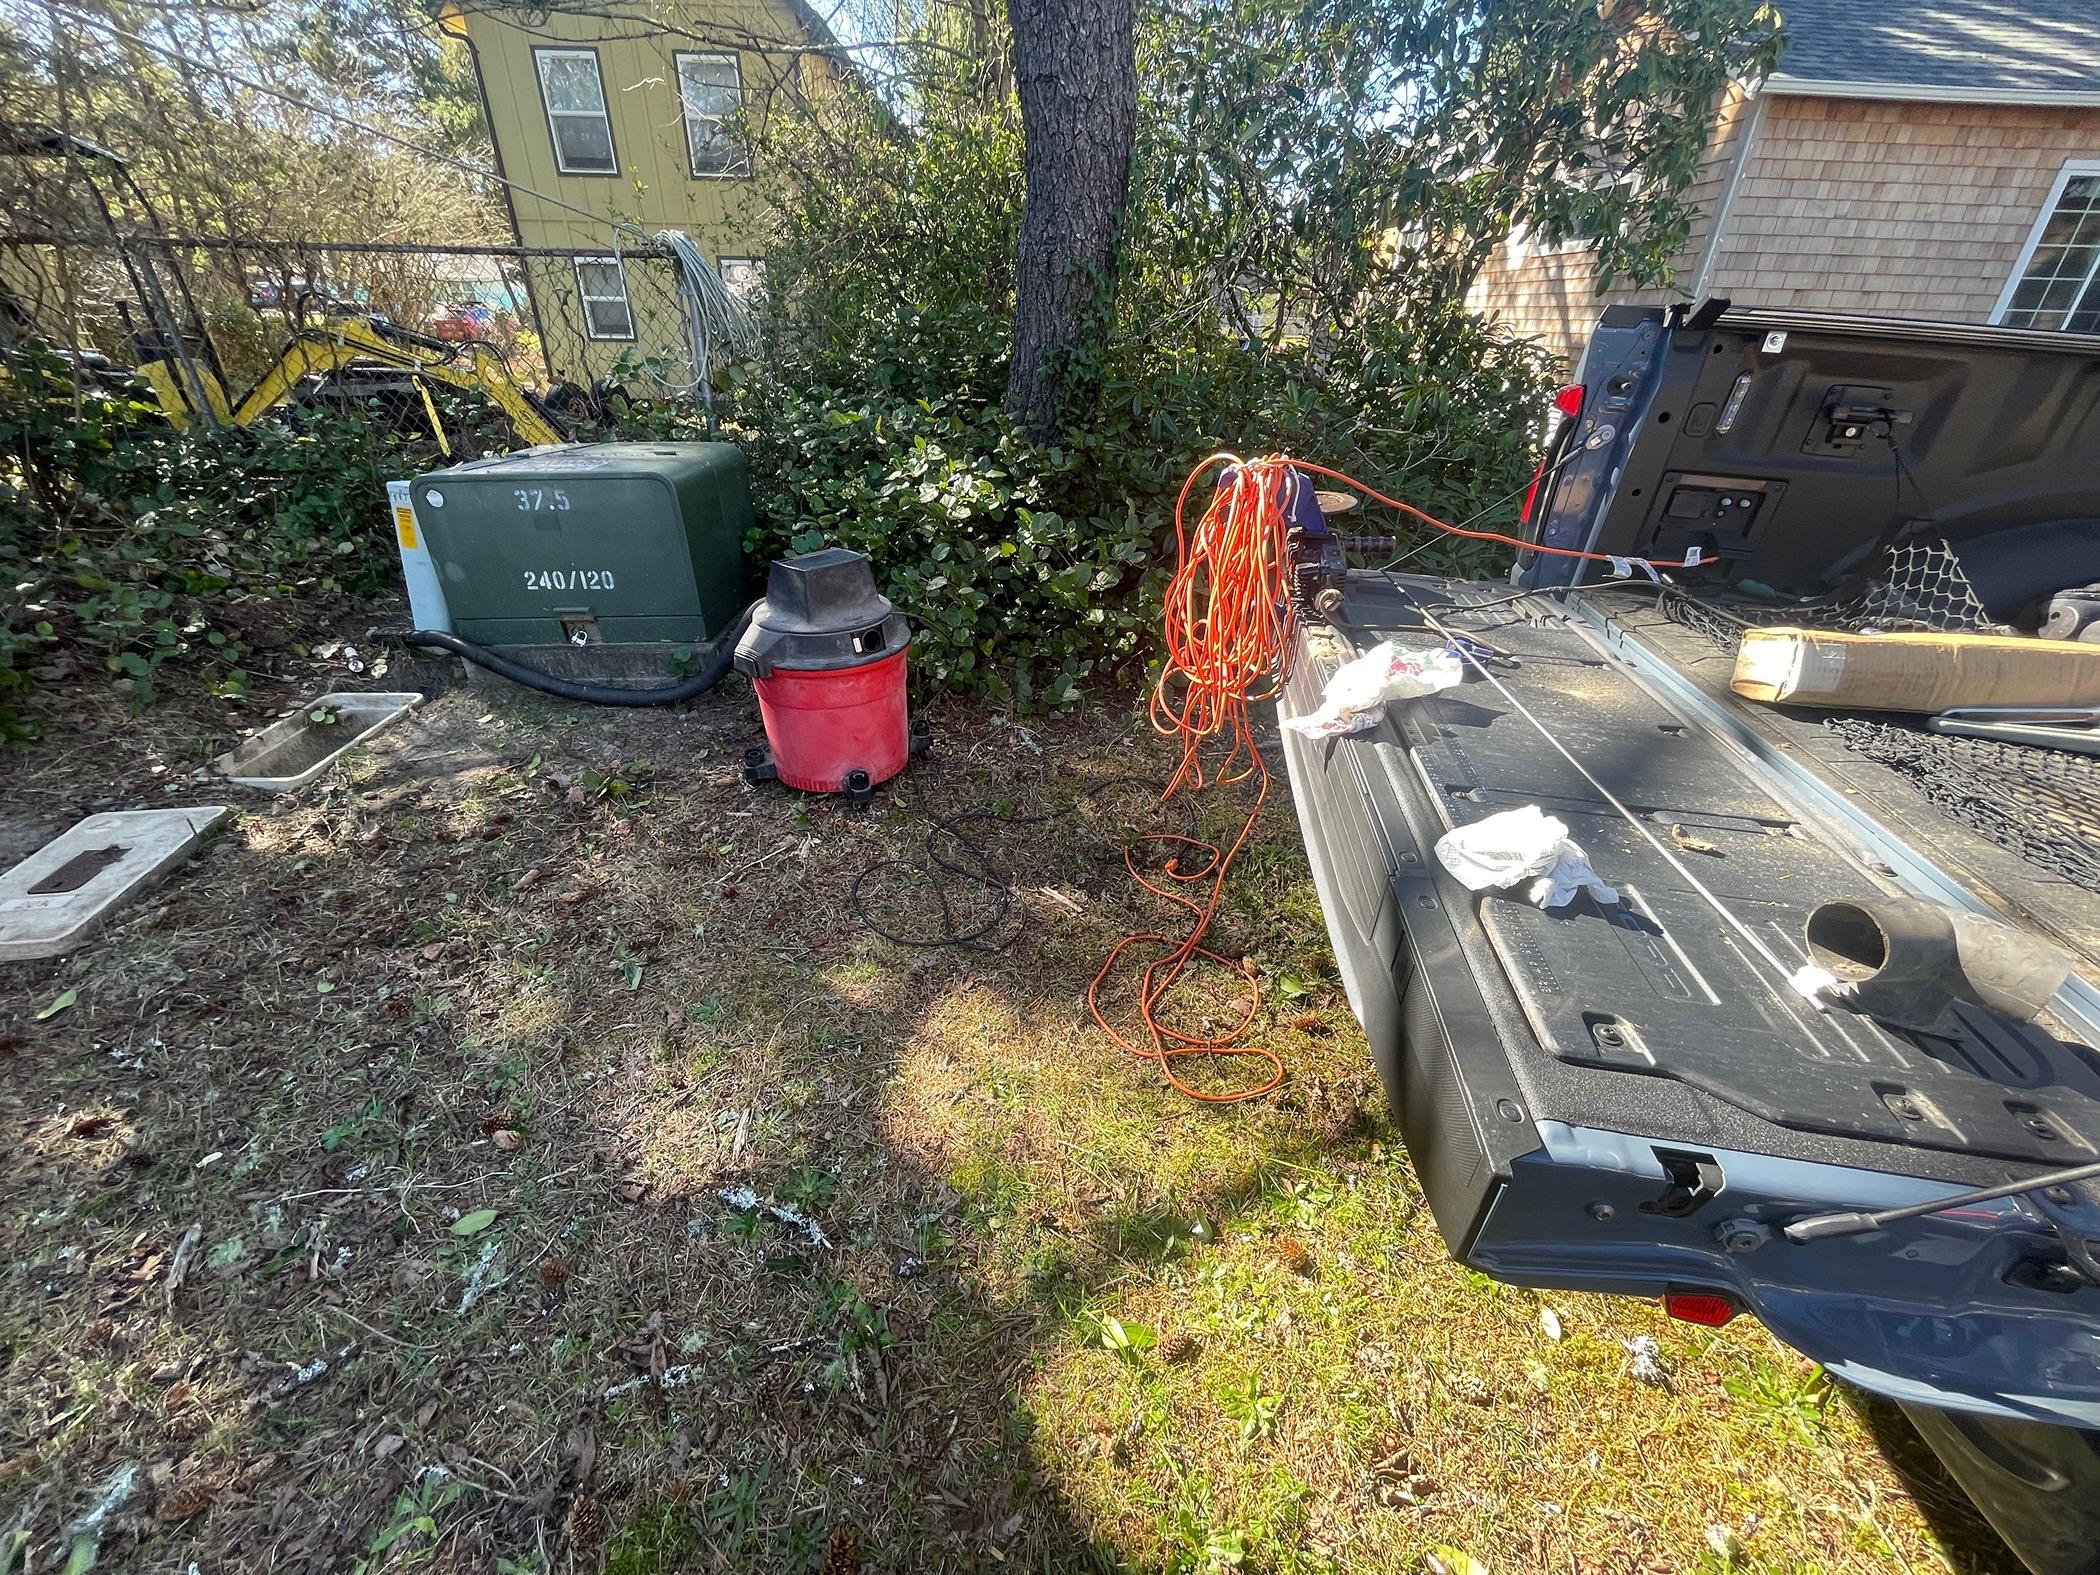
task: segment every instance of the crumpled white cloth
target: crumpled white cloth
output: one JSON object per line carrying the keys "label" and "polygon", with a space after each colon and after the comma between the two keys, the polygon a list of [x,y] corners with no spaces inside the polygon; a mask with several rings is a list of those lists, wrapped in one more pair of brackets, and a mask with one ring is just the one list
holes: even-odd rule
{"label": "crumpled white cloth", "polygon": [[1319,709],[1305,716],[1286,719],[1282,724],[1307,737],[1343,736],[1375,727],[1388,701],[1424,696],[1457,685],[1464,677],[1464,661],[1448,648],[1408,649],[1388,640],[1337,669],[1325,685]]}
{"label": "crumpled white cloth", "polygon": [[1507,889],[1529,880],[1526,897],[1537,906],[1549,909],[1564,905],[1585,889],[1600,903],[1617,904],[1618,892],[1598,879],[1580,845],[1570,839],[1565,824],[1534,805],[1525,805],[1449,831],[1434,846],[1439,862],[1470,890]]}

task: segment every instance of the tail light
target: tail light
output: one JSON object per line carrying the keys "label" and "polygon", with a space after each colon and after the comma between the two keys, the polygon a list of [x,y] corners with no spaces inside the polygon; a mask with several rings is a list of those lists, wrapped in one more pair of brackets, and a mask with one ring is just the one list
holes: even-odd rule
{"label": "tail light", "polygon": [[1717,1328],[1730,1322],[1740,1310],[1736,1302],[1727,1295],[1709,1292],[1665,1292],[1663,1308],[1670,1317],[1700,1326]]}
{"label": "tail light", "polygon": [[1541,486],[1550,464],[1554,464],[1572,437],[1574,424],[1581,414],[1585,392],[1581,385],[1568,385],[1558,389],[1553,398],[1553,407],[1564,419],[1547,443],[1525,495],[1519,522],[1526,526],[1531,523]]}

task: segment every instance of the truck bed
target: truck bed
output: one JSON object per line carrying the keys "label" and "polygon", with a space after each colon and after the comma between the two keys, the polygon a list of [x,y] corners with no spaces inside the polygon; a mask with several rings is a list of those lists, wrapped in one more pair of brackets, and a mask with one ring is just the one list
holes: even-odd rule
{"label": "truck bed", "polygon": [[[1805,961],[1801,926],[1820,901],[1903,890],[1901,839],[1866,836],[1793,791],[1737,735],[1658,678],[1688,680],[1834,796],[1921,837],[1983,904],[2049,931],[2093,957],[2095,899],[1943,817],[1898,775],[1845,751],[1813,722],[1763,715],[1729,697],[1719,653],[1635,595],[1577,610],[1581,597],[1539,594],[1512,600],[1508,587],[1355,572],[1335,629],[1307,629],[1283,714],[1310,711],[1334,666],[1387,637],[1439,639],[1420,612],[1509,653],[1494,671],[1517,704],[1480,677],[1429,699],[1394,704],[1375,733],[1288,745],[1293,781],[1345,978],[1421,1163],[1451,1184],[1424,1179],[1445,1234],[1461,1252],[1492,1196],[1492,1178],[1548,1124],[1971,1184],[2091,1159],[2100,1148],[2100,1060],[2080,1032],[2078,1011],[2021,1027],[1978,1011],[1948,1037],[1889,1031],[1846,1011],[1817,1012],[1735,936],[1673,862],[1630,827],[1597,787],[1626,804],[1789,967]],[[1443,830],[1532,802],[1562,819],[1623,902],[1542,912],[1513,894],[1467,894],[1437,868],[1430,847]],[[1584,766],[1594,785],[1518,711],[1521,704]],[[1427,1034],[1444,1045],[1440,1058],[1400,1049]]]}
{"label": "truck bed", "polygon": [[[1651,658],[1772,749],[1850,800],[1885,828],[1902,828],[1901,840],[1931,850],[1931,860],[2001,917],[2046,936],[2079,956],[2087,967],[2100,968],[2100,896],[2048,862],[2035,860],[1978,829],[1996,815],[1961,817],[1920,789],[1917,777],[1850,747],[1822,710],[1743,703],[1729,688],[1735,643],[1720,644],[1681,610],[1650,592],[1616,587],[1582,591],[1574,603],[1608,625],[1605,638],[1616,649],[1645,648]],[[2100,783],[2100,761],[2011,746],[1989,746],[1922,733],[1917,742],[1927,752],[1999,754],[2026,770],[2027,783],[2011,775],[1991,783],[1991,804],[2007,825],[2046,829],[2051,817],[2074,818],[2077,856],[2088,871],[2100,863],[2092,784]],[[2048,778],[2058,775],[2080,779],[2082,803],[2053,802]]]}

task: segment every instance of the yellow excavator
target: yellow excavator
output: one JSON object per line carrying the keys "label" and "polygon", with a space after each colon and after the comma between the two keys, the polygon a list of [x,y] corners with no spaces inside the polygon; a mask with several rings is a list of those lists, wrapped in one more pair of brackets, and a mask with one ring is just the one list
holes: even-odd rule
{"label": "yellow excavator", "polygon": [[[126,302],[116,303],[137,348],[136,374],[151,387],[162,410],[174,425],[247,425],[286,405],[389,405],[398,416],[427,418],[441,453],[451,456],[452,444],[429,390],[432,382],[480,394],[506,414],[521,445],[567,443],[572,437],[545,402],[515,380],[500,350],[485,341],[439,339],[373,316],[330,316],[313,325],[295,327],[276,358],[246,392],[233,399],[189,288],[151,202],[131,175],[127,159],[109,149],[50,125],[0,120],[0,156],[63,160],[79,172],[134,289],[145,325],[134,324]],[[142,239],[121,233],[96,177],[112,177],[144,217],[150,234]],[[10,297],[7,278],[0,275],[0,342],[34,328],[30,316]],[[102,381],[122,380],[127,374],[96,357],[92,373]],[[183,312],[164,286],[156,262],[167,269]]]}
{"label": "yellow excavator", "polygon": [[[411,331],[380,318],[348,316],[296,330],[273,363],[238,400],[230,400],[211,370],[170,353],[143,357],[135,370],[150,385],[163,412],[180,428],[201,421],[245,426],[294,398],[309,377],[372,371],[405,375],[419,395],[441,451],[449,456],[452,449],[427,385],[432,382],[481,393],[506,414],[523,445],[560,444],[570,439],[535,395],[516,381],[501,353],[486,342],[445,340]],[[199,391],[208,409],[198,410]]]}

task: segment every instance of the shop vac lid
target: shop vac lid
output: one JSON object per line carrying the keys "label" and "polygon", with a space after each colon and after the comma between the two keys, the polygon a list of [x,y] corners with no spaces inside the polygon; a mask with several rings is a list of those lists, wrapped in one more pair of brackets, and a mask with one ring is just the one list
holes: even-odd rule
{"label": "shop vac lid", "polygon": [[904,649],[910,640],[906,617],[877,591],[869,557],[841,547],[776,560],[770,567],[766,597],[758,605],[733,657],[737,670],[749,677],[766,677],[777,667],[800,671],[842,669],[871,664]]}

